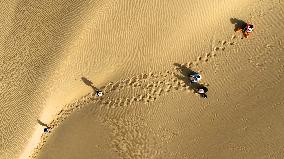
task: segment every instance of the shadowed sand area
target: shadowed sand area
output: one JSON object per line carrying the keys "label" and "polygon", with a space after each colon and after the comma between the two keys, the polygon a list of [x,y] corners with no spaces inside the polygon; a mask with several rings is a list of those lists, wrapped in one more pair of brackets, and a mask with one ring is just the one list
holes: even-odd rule
{"label": "shadowed sand area", "polygon": [[[0,129],[0,159],[34,158],[41,159],[80,159],[84,158],[113,159],[155,159],[236,158],[284,158],[284,129],[283,116],[284,112],[283,53],[284,3],[278,0],[234,0],[228,1],[212,0],[144,1],[122,0],[113,1],[99,0],[88,0],[76,1],[68,0],[46,1],[0,1]],[[201,84],[208,88],[207,100],[194,93],[196,88],[187,81],[187,74],[192,71],[199,72],[202,76]],[[242,34],[233,32],[237,27],[242,26],[244,22],[254,23],[255,29],[250,38],[242,39]],[[98,98],[95,93],[96,89],[102,91],[104,95]],[[49,127],[50,133],[43,134],[43,127]]]}

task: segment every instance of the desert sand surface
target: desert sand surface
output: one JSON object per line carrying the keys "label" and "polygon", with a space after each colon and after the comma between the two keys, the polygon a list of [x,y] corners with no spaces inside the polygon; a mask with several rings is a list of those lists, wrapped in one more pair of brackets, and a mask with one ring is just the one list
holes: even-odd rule
{"label": "desert sand surface", "polygon": [[[36,1],[5,0],[0,2],[0,136],[0,159],[148,159],[194,159],[198,158],[211,159],[265,159],[269,158],[278,159],[284,158],[284,86],[283,82],[284,26],[284,3],[280,0],[179,0],[175,1],[153,0],[145,1],[123,0],[88,0],[74,1],[70,0]],[[208,87],[208,98],[204,99],[194,92],[186,77],[190,71],[199,72],[202,76],[201,83]],[[234,32],[235,27],[242,21],[253,23],[256,28],[249,38],[242,38],[241,33]],[[93,89],[99,89],[105,94],[100,97],[96,96]],[[50,133],[42,133],[45,126],[50,127]]]}

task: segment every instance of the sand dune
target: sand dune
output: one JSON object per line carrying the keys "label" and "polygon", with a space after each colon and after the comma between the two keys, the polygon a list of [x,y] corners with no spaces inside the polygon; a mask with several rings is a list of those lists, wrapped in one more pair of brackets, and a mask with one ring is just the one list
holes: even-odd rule
{"label": "sand dune", "polygon": [[[284,154],[283,142],[284,138],[282,134],[284,127],[282,120],[284,100],[283,91],[283,53],[284,49],[282,29],[284,25],[283,2],[278,0],[224,1],[215,0],[211,1],[176,1],[168,2],[159,0],[142,2],[121,0],[116,1],[92,0],[81,1],[61,0],[56,2],[0,1],[1,11],[0,22],[0,90],[1,94],[0,103],[0,155],[0,159],[28,158],[173,158],[283,158]],[[202,82],[209,87],[208,99],[203,99],[194,93],[185,76],[189,70],[200,72],[203,77]],[[256,28],[252,35],[247,39],[242,39],[240,34],[234,32],[234,26],[231,22],[232,18],[252,22]],[[82,76],[90,81],[91,85],[103,91],[104,97],[97,97],[93,92],[93,88],[82,81]],[[52,128],[50,134],[41,134],[45,124]]]}

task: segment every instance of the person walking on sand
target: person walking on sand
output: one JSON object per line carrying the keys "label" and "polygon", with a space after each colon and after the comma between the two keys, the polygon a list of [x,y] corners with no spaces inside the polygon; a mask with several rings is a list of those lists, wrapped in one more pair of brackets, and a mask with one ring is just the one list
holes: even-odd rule
{"label": "person walking on sand", "polygon": [[103,92],[98,90],[96,91],[96,95],[100,97],[101,96],[103,96]]}
{"label": "person walking on sand", "polygon": [[253,32],[254,28],[254,26],[252,24],[246,23],[246,25],[237,29],[236,32],[242,32],[244,37],[247,38],[248,38],[249,35]]}
{"label": "person walking on sand", "polygon": [[201,79],[201,75],[199,73],[195,73],[190,75],[189,74],[190,83],[198,83]]}
{"label": "person walking on sand", "polygon": [[208,88],[204,86],[200,86],[202,87],[197,88],[196,93],[198,93],[201,97],[206,98],[207,98],[206,92],[208,91]]}
{"label": "person walking on sand", "polygon": [[50,131],[48,127],[44,128],[44,133],[49,133]]}

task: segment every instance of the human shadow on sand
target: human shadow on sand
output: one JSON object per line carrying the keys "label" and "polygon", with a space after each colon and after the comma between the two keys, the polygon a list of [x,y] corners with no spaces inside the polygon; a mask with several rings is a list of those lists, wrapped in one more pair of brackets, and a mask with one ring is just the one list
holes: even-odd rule
{"label": "human shadow on sand", "polygon": [[96,92],[99,90],[94,86],[93,87],[93,82],[92,82],[86,78],[85,77],[81,77],[81,79],[86,85],[91,87],[95,93]]}
{"label": "human shadow on sand", "polygon": [[[203,84],[202,84],[195,82],[190,82],[189,77],[189,76],[198,73],[185,66],[177,63],[174,63],[174,65],[179,72],[180,70],[181,75],[176,75],[178,74],[174,75],[180,80],[183,80],[188,87],[189,85],[189,89],[194,91],[194,93],[198,93],[198,90],[202,88],[202,89],[206,89],[206,93],[208,90],[208,88]],[[207,98],[206,94],[200,94],[200,96],[204,98],[206,95],[206,99]]]}
{"label": "human shadow on sand", "polygon": [[49,126],[38,119],[37,118],[38,125],[39,123],[42,127],[43,126],[47,128],[51,128]]}
{"label": "human shadow on sand", "polygon": [[236,31],[241,28],[245,28],[247,23],[245,21],[235,18],[230,18],[231,23],[235,25],[234,31]]}

